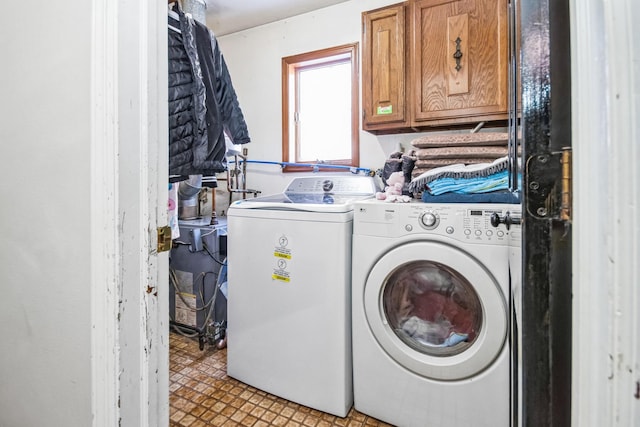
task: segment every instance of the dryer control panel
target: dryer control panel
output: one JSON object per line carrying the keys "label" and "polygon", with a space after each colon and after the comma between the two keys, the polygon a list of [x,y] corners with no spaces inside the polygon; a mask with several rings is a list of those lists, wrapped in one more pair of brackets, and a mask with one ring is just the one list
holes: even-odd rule
{"label": "dryer control panel", "polygon": [[[510,222],[519,221],[521,209],[520,205],[500,204],[431,204],[419,202],[407,203],[390,203],[374,200],[369,200],[362,202],[356,203],[354,211],[354,234],[388,237],[400,237],[406,235],[425,233],[453,238],[461,241],[490,244],[495,243],[504,244],[510,232],[509,228]],[[496,218],[502,219],[497,222]]]}

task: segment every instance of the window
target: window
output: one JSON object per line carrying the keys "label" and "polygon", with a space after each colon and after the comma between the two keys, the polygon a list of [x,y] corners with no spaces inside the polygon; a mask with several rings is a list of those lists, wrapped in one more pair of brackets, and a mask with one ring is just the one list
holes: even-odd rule
{"label": "window", "polygon": [[[283,58],[282,63],[283,111],[283,162],[298,163],[323,163],[359,167],[358,74],[358,44],[356,43]],[[287,166],[284,171],[309,171],[309,167]]]}

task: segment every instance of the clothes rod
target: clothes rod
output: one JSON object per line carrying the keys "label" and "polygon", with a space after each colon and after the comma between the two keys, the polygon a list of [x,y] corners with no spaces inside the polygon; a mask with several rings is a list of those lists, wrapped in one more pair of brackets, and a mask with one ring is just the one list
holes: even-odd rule
{"label": "clothes rod", "polygon": [[[356,174],[361,172],[367,175],[373,176],[374,172],[368,168],[364,168],[342,165],[336,165],[321,163],[301,163],[283,162],[271,161],[249,160],[239,160],[238,163],[246,162],[247,163],[261,164],[278,165],[282,167],[290,166],[297,167],[308,167],[313,168],[314,172],[318,172],[320,168],[338,169],[343,170],[348,170],[353,173]],[[235,163],[235,161],[229,161],[229,163]]]}

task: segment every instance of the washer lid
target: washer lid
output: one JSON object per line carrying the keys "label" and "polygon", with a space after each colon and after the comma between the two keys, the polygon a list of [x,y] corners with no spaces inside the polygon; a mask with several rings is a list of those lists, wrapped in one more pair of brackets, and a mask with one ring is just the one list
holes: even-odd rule
{"label": "washer lid", "polygon": [[369,327],[379,344],[389,356],[402,366],[418,375],[437,380],[456,380],[468,378],[484,370],[493,363],[505,345],[507,333],[507,311],[504,297],[495,279],[475,258],[460,249],[440,242],[425,241],[406,244],[390,250],[372,268],[366,280],[363,297],[366,317]]}
{"label": "washer lid", "polygon": [[348,212],[353,210],[353,203],[357,201],[373,197],[374,196],[340,196],[328,194],[300,195],[283,194],[282,194],[239,200],[232,203],[231,208],[256,209],[283,210],[289,210],[315,212]]}

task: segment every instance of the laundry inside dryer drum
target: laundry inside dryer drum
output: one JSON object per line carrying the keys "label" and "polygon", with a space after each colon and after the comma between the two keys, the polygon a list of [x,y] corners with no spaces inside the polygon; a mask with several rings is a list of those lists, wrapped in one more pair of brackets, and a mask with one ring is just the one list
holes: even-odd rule
{"label": "laundry inside dryer drum", "polygon": [[395,333],[402,341],[415,350],[431,356],[451,356],[461,353],[471,346],[478,336],[482,327],[482,306],[478,295],[469,281],[457,271],[445,265],[431,261],[421,260],[404,264],[395,269],[386,279],[381,297],[382,308],[388,322]]}

